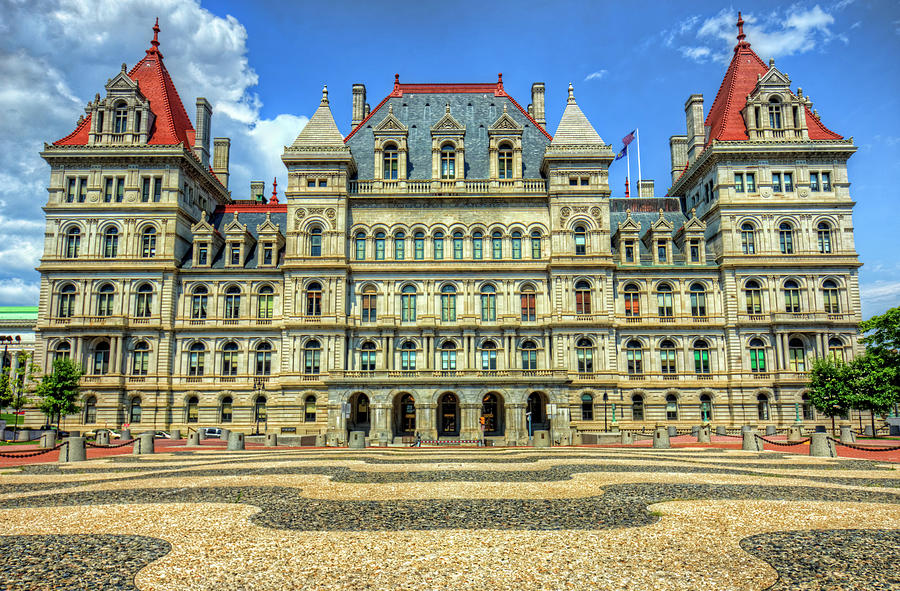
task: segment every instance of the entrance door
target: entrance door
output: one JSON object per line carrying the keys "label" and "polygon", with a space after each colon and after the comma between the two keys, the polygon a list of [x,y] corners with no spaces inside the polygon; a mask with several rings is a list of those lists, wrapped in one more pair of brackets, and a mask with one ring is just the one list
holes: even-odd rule
{"label": "entrance door", "polygon": [[489,393],[483,398],[482,415],[484,419],[484,434],[487,436],[502,436],[504,432],[503,419],[503,408],[502,399],[496,393]]}
{"label": "entrance door", "polygon": [[527,412],[530,413],[531,421],[531,429],[532,433],[538,430],[545,430],[549,429],[549,422],[546,411],[546,402],[543,395],[537,392],[535,392],[528,396],[527,407]]}
{"label": "entrance door", "polygon": [[438,406],[439,411],[438,422],[438,436],[459,436],[460,432],[459,427],[459,406],[457,397],[451,393],[446,393],[440,398]]}
{"label": "entrance door", "polygon": [[348,425],[349,431],[364,431],[368,437],[370,425],[370,408],[368,396],[363,393],[356,393],[350,400],[351,409]]}
{"label": "entrance door", "polygon": [[415,401],[409,392],[400,397],[399,402],[395,408],[395,434],[399,436],[414,436],[416,429],[416,416]]}

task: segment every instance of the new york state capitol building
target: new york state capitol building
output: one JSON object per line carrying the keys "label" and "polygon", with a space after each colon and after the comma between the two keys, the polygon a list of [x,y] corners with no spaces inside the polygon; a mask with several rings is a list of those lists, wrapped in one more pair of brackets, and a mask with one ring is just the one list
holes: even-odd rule
{"label": "new york state capitol building", "polygon": [[657,424],[780,425],[821,420],[803,398],[807,372],[814,357],[854,355],[860,310],[847,163],[856,146],[825,126],[800,88],[792,92],[788,76],[753,53],[739,22],[738,44],[717,95],[707,110],[702,95],[691,95],[685,104],[686,132],[671,137],[671,185],[665,198],[654,197],[654,181],[642,181],[636,197],[612,198],[607,175],[615,154],[578,107],[571,85],[562,119],[554,130],[546,124],[543,82],[533,84],[530,104],[524,108],[497,82],[481,84],[405,84],[396,79],[391,92],[371,109],[363,85],[354,85],[350,133],[340,133],[325,90],[319,108],[282,156],[288,179],[283,195],[252,182],[249,198],[236,199],[229,188],[229,139],[210,137],[211,106],[199,97],[192,122],[166,69],[156,36],[142,60],[111,77],[70,134],[41,153],[50,166],[36,358],[46,371],[55,357],[68,356],[84,365],[82,412],[67,421],[68,428],[130,425],[139,429],[210,426],[324,435],[329,444],[344,443],[350,430],[365,430],[372,444],[398,443],[411,436],[472,440],[484,434],[499,443],[526,443],[529,424],[565,443],[575,432]]}

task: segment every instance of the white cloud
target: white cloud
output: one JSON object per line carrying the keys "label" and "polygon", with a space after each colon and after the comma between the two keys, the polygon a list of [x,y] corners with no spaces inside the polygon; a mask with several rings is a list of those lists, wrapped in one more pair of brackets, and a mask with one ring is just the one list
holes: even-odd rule
{"label": "white cloud", "polygon": [[586,76],[584,80],[586,82],[592,80],[599,80],[603,78],[608,72],[606,69],[602,69],[591,73]]}
{"label": "white cloud", "polygon": [[31,282],[26,282],[19,278],[12,278],[10,279],[0,279],[0,301],[5,305],[37,305],[39,294],[39,285],[37,281]]}
{"label": "white cloud", "polygon": [[900,280],[896,281],[888,280],[879,280],[871,283],[860,284],[860,295],[864,319],[872,315],[882,313],[886,310],[893,307],[900,306]]}

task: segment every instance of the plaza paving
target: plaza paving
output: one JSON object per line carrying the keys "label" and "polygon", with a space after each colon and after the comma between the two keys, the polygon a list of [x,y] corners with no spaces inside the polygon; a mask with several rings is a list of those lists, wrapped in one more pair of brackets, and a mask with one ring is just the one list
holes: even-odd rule
{"label": "plaza paving", "polygon": [[799,454],[692,448],[658,450],[635,448],[306,450],[253,448],[237,453],[210,446],[202,448],[165,447],[165,453],[143,456],[121,455],[62,465],[49,463],[3,468],[0,483],[0,589],[698,589],[900,589],[900,465],[876,460],[810,458]]}

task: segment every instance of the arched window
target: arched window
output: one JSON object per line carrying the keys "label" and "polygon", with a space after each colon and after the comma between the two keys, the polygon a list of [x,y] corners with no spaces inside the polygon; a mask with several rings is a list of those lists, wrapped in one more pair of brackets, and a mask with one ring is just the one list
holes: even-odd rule
{"label": "arched window", "polygon": [[457,397],[451,393],[447,393],[442,395],[439,400],[438,409],[439,414],[438,423],[438,436],[459,436],[459,406]]}
{"label": "arched window", "polygon": [[677,397],[673,394],[666,395],[666,419],[672,421],[678,420],[678,401]]}
{"label": "arched window", "polygon": [[780,102],[777,97],[771,97],[769,100],[768,110],[769,118],[769,128],[775,130],[782,130],[782,110]]}
{"label": "arched window", "polygon": [[810,398],[808,394],[804,393],[801,398],[801,402],[802,416],[803,420],[814,421],[815,419],[815,410],[810,401]]}
{"label": "arched window", "polygon": [[759,338],[750,339],[749,345],[750,355],[750,366],[751,372],[766,372],[766,360],[765,343]]}
{"label": "arched window", "polygon": [[136,297],[135,316],[138,318],[147,318],[151,317],[153,289],[151,285],[144,283],[138,287]]}
{"label": "arched window", "polygon": [[109,372],[110,350],[110,345],[108,341],[103,341],[95,345],[93,355],[93,375],[105,375]]}
{"label": "arched window", "polygon": [[258,396],[255,401],[254,406],[254,422],[267,422],[267,400],[265,396]]}
{"label": "arched window", "polygon": [[581,338],[576,342],[576,353],[578,364],[578,373],[593,373],[593,344],[589,339]]}
{"label": "arched window", "polygon": [[800,372],[806,371],[806,357],[805,347],[802,340],[798,338],[793,338],[789,340],[789,366],[791,371]]}
{"label": "arched window", "polygon": [[240,318],[241,296],[241,289],[235,285],[227,287],[225,294],[225,319],[236,319]]}
{"label": "arched window", "polygon": [[127,123],[128,111],[126,103],[120,102],[115,105],[114,114],[114,133],[118,134],[127,132]]}
{"label": "arched window", "polygon": [[785,308],[786,312],[797,313],[801,311],[800,302],[800,291],[799,286],[795,280],[789,280],[784,283],[784,294]]}
{"label": "arched window", "polygon": [[374,286],[370,285],[364,288],[361,298],[361,320],[364,322],[375,322],[377,319],[377,293]]}
{"label": "arched window", "polygon": [[407,285],[402,288],[401,295],[401,322],[416,322],[416,300],[417,296],[415,287],[411,285]]}
{"label": "arched window", "polygon": [[442,260],[444,257],[444,235],[442,231],[438,231],[434,233],[433,246],[433,258],[436,260]]}
{"label": "arched window", "polygon": [[639,394],[635,394],[632,398],[632,421],[644,421],[644,401],[643,397]]}
{"label": "arched window", "polygon": [[521,321],[536,321],[536,296],[534,288],[530,284],[522,287],[520,299],[521,301]]}
{"label": "arched window", "polygon": [[361,347],[361,362],[360,369],[363,371],[374,371],[376,367],[376,347],[374,343],[370,342],[366,342]]}
{"label": "arched window", "polygon": [[758,420],[763,421],[770,421],[770,412],[769,401],[768,397],[764,394],[759,394],[757,397]]}
{"label": "arched window", "polygon": [[191,305],[191,319],[206,319],[207,317],[208,289],[204,286],[200,285],[194,288],[192,292]]}
{"label": "arched window", "polygon": [[80,229],[76,227],[71,227],[66,234],[65,247],[65,258],[76,258],[79,256],[80,246],[80,240],[81,236]]}
{"label": "arched window", "polygon": [[405,233],[401,231],[396,233],[394,237],[394,260],[404,260],[405,256]]}
{"label": "arched window", "polygon": [[455,148],[452,144],[448,143],[442,146],[440,152],[440,171],[441,179],[452,179],[456,178],[456,155]]}
{"label": "arched window", "polygon": [[233,400],[231,396],[227,396],[221,399],[220,406],[220,422],[225,423],[231,423],[233,416]]}
{"label": "arched window", "polygon": [[92,424],[96,423],[97,417],[97,399],[95,396],[91,396],[85,401],[84,410],[84,424]]}
{"label": "arched window", "polygon": [[493,285],[487,284],[481,287],[481,320],[491,322],[496,321],[496,289]]}
{"label": "arched window", "polygon": [[493,232],[491,237],[492,251],[492,258],[496,260],[502,259],[502,236],[500,231]]}
{"label": "arched window", "polygon": [[137,342],[134,347],[133,354],[132,375],[137,376],[146,376],[148,373],[150,349],[148,342],[142,340]]}
{"label": "arched window", "polygon": [[746,308],[747,314],[762,314],[762,292],[759,283],[752,279],[745,284],[745,292]]}
{"label": "arched window", "polygon": [[255,371],[255,375],[260,376],[266,376],[271,375],[272,357],[272,345],[267,342],[262,342],[257,345],[255,353],[256,366]]}
{"label": "arched window", "polygon": [[315,340],[308,340],[304,347],[304,373],[308,375],[318,375],[320,372],[320,367],[321,347],[319,341]]}
{"label": "arched window", "polygon": [[227,377],[237,376],[238,371],[238,363],[239,347],[235,342],[231,341],[224,345],[222,351],[222,376]]}
{"label": "arched window", "polygon": [[541,258],[541,243],[542,239],[540,231],[533,231],[531,234],[531,253],[532,259],[536,260]]}
{"label": "arched window", "polygon": [[672,318],[674,315],[674,306],[672,289],[670,285],[664,283],[657,286],[658,316],[662,318]]}
{"label": "arched window", "polygon": [[593,420],[593,396],[588,393],[584,393],[581,397],[581,406],[582,420],[589,421]]}
{"label": "arched window", "polygon": [[103,241],[103,258],[113,258],[117,257],[118,245],[118,230],[114,227],[110,227],[104,232]]}
{"label": "arched window", "polygon": [[141,237],[141,258],[151,258],[155,257],[156,253],[157,234],[155,229],[152,227],[146,227],[143,231]]}
{"label": "arched window", "polygon": [[830,338],[828,342],[828,348],[829,356],[840,361],[844,361],[844,344],[840,339],[836,338]]}
{"label": "arched window", "polygon": [[416,371],[416,345],[411,341],[405,341],[401,346],[400,352],[401,370],[404,371]]}
{"label": "arched window", "polygon": [[511,145],[507,143],[504,143],[499,146],[498,153],[498,177],[501,179],[513,179],[513,149]]}
{"label": "arched window", "polygon": [[742,254],[755,254],[755,231],[754,226],[750,223],[744,223],[741,227],[741,234]]}
{"label": "arched window", "polygon": [[312,282],[307,286],[306,293],[306,316],[311,317],[320,317],[322,314],[322,288],[320,283],[316,282]]}
{"label": "arched window", "polygon": [[530,436],[534,431],[547,428],[549,422],[547,419],[547,406],[545,397],[541,393],[533,392],[528,397],[526,405],[526,410],[527,416],[530,416],[531,428],[529,431]]}
{"label": "arched window", "polygon": [[624,289],[625,317],[640,317],[640,295],[638,287],[634,284],[627,284]]}
{"label": "arched window", "polygon": [[457,355],[456,344],[453,342],[448,340],[442,344],[440,353],[441,359],[441,369],[445,371],[455,371],[457,367],[456,366]]}
{"label": "arched window", "polygon": [[141,402],[142,402],[140,397],[135,397],[130,400],[130,405],[129,422],[133,424],[140,424],[142,416]]}
{"label": "arched window", "polygon": [[112,316],[114,307],[114,289],[112,285],[108,284],[104,284],[98,291],[97,308],[97,316],[105,317]]}
{"label": "arched window", "polygon": [[366,236],[364,232],[358,232],[355,237],[355,259],[359,261],[365,260],[366,250]]}
{"label": "arched window", "polygon": [[663,340],[660,344],[661,373],[667,375],[674,375],[676,372],[676,355],[674,343],[670,340]]}
{"label": "arched window", "polygon": [[473,259],[477,260],[481,260],[483,257],[483,235],[481,231],[476,231],[473,235]]}
{"label": "arched window", "polygon": [[322,229],[318,227],[315,227],[310,230],[309,247],[310,257],[322,257]]}
{"label": "arched window", "polygon": [[414,254],[415,260],[424,260],[424,250],[425,242],[424,233],[420,231],[415,233],[414,240]]}
{"label": "arched window", "polygon": [[186,412],[186,423],[197,423],[199,419],[199,402],[197,396],[193,396],[188,399],[187,403]]}
{"label": "arched window", "polygon": [[453,258],[456,260],[461,260],[463,257],[463,234],[460,230],[453,233]]}
{"label": "arched window", "polygon": [[690,288],[691,315],[695,318],[707,318],[706,292],[705,287],[699,283],[693,283]]}
{"label": "arched window", "polygon": [[574,230],[574,239],[575,255],[586,255],[586,229],[582,226],[577,226]]}
{"label": "arched window", "polygon": [[521,232],[517,231],[513,231],[511,235],[511,241],[512,259],[522,259],[522,241]]}
{"label": "arched window", "polygon": [[642,355],[642,346],[640,342],[636,340],[630,340],[626,346],[626,350],[627,370],[629,374],[643,374]]}
{"label": "arched window", "polygon": [[440,302],[441,304],[441,321],[448,322],[456,321],[456,288],[451,285],[446,285],[441,288]]}
{"label": "arched window", "polygon": [[392,143],[386,145],[383,149],[383,178],[386,180],[394,180],[398,179],[398,172],[399,154],[397,146]]}
{"label": "arched window", "polygon": [[589,282],[585,280],[579,280],[575,285],[575,302],[576,314],[585,315],[592,313],[591,290],[591,286]]}
{"label": "arched window", "polygon": [[53,361],[60,359],[70,359],[71,351],[71,345],[66,341],[62,341],[56,345],[53,355]]}
{"label": "arched window", "polygon": [[270,286],[264,286],[259,289],[257,303],[257,319],[269,319],[273,318],[274,308],[274,289]]}
{"label": "arched window", "polygon": [[502,399],[498,394],[492,393],[488,393],[482,399],[482,408],[481,417],[484,421],[482,429],[485,435],[497,436],[503,434],[503,412]]}
{"label": "arched window", "polygon": [[481,369],[488,371],[497,369],[497,347],[493,341],[486,341],[482,344],[481,351]]}
{"label": "arched window", "polygon": [[63,287],[60,292],[58,310],[58,318],[70,318],[74,316],[75,311],[76,289],[73,285],[69,284]]}
{"label": "arched window", "polygon": [[304,422],[311,423],[316,423],[316,396],[310,395],[305,398],[304,404]]}
{"label": "arched window", "polygon": [[713,418],[713,409],[712,402],[710,396],[706,394],[702,394],[700,397],[700,406],[701,420],[704,422],[710,422]]}
{"label": "arched window", "polygon": [[830,224],[826,222],[820,222],[817,227],[817,240],[819,252],[824,254],[828,254],[832,252],[832,229]]}
{"label": "arched window", "polygon": [[194,342],[189,349],[188,362],[189,376],[200,377],[204,375],[205,365],[205,346],[199,342]]}
{"label": "arched window", "polygon": [[793,227],[788,222],[782,222],[779,227],[779,235],[780,249],[782,254],[794,254],[793,235]]}
{"label": "arched window", "polygon": [[694,342],[694,351],[695,373],[698,374],[710,374],[710,350],[707,341],[703,340],[699,340]]}
{"label": "arched window", "polygon": [[834,281],[829,279],[823,282],[823,290],[824,308],[827,314],[836,314],[840,313],[839,294],[837,285]]}
{"label": "arched window", "polygon": [[521,346],[522,370],[537,370],[537,345],[532,341],[526,341]]}

